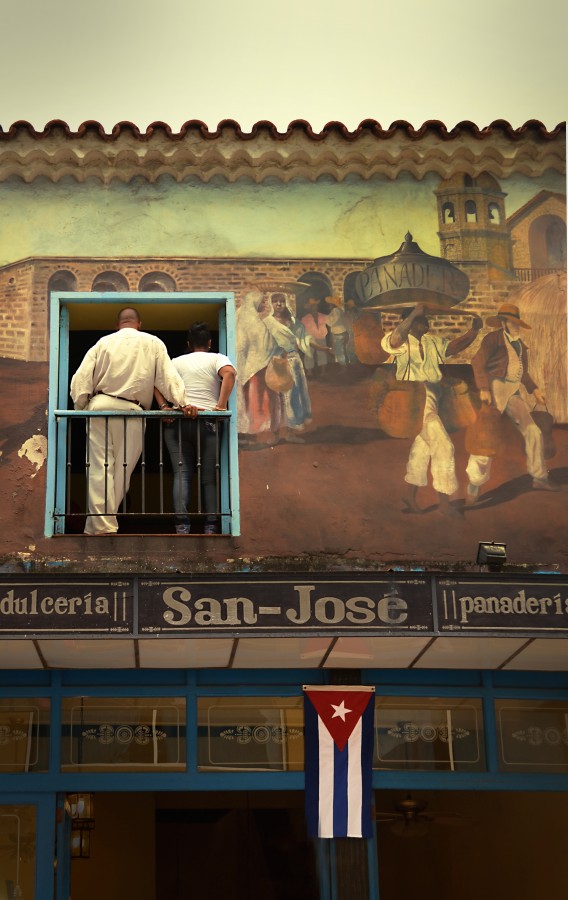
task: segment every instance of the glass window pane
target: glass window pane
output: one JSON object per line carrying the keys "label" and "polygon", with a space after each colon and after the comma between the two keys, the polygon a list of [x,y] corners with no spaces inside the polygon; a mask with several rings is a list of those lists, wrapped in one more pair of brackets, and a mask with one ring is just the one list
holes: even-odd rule
{"label": "glass window pane", "polygon": [[464,771],[485,771],[484,739],[481,699],[466,698],[375,697],[375,731],[376,737],[373,767],[377,769],[414,769]]}
{"label": "glass window pane", "polygon": [[31,805],[0,805],[0,900],[13,900],[21,897],[27,900],[34,900],[35,892],[36,820],[36,807]]}
{"label": "glass window pane", "polygon": [[499,700],[495,702],[500,760],[500,767],[502,771],[559,772],[568,772],[568,702],[552,702],[548,700]]}
{"label": "glass window pane", "polygon": [[261,697],[227,697],[223,698],[198,698],[198,767],[200,771],[220,770],[287,771],[302,771],[304,757],[303,698]]}
{"label": "glass window pane", "polygon": [[155,771],[183,771],[186,766],[186,714],[184,698],[119,698],[78,697],[62,699],[62,771],[80,770],[133,771],[150,768]]}
{"label": "glass window pane", "polygon": [[49,762],[49,736],[50,702],[47,698],[31,699],[26,698],[16,699],[0,698],[0,772],[34,772],[47,771]]}

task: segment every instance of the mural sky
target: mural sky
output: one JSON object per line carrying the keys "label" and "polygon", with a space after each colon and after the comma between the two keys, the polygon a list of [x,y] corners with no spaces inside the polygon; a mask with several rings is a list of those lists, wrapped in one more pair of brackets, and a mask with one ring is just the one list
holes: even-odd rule
{"label": "mural sky", "polygon": [[[80,184],[69,178],[55,184],[37,181],[26,187],[16,180],[0,185],[0,202],[3,211],[0,223],[0,266],[30,256],[147,256],[262,257],[293,258],[304,257],[371,258],[394,251],[410,227],[424,252],[438,256],[440,249],[437,234],[438,223],[434,193],[441,179],[432,174],[419,182],[407,174],[391,182],[379,176],[368,181],[350,177],[340,184],[334,181],[253,184],[244,180],[231,184],[220,178],[207,184],[186,181],[181,185],[166,177],[151,185],[142,180],[102,187],[95,181]],[[551,171],[535,182],[519,173],[501,182],[508,217],[542,189],[564,193],[566,189],[564,177]]]}

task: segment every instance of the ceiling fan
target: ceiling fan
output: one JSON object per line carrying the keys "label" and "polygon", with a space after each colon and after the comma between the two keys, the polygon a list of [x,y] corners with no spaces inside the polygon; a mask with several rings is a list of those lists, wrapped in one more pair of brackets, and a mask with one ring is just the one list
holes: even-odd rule
{"label": "ceiling fan", "polygon": [[427,802],[414,799],[409,793],[404,799],[395,802],[393,811],[387,812],[376,812],[377,823],[390,823],[392,832],[398,836],[407,837],[416,837],[425,835],[430,825],[435,823],[445,825],[457,824],[464,819],[459,813],[441,812],[427,813]]}

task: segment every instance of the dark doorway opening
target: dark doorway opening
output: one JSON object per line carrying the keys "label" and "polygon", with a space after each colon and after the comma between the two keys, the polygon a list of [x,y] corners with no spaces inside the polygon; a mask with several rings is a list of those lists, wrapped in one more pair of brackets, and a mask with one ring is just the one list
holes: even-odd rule
{"label": "dark doorway opening", "polygon": [[[174,530],[171,498],[172,492],[172,474],[168,456],[162,444],[158,420],[148,420],[146,424],[147,436],[144,459],[139,461],[133,473],[129,492],[126,498],[126,509],[128,516],[118,515],[119,531],[126,534],[171,534]],[[70,453],[68,473],[70,477],[69,513],[66,518],[65,533],[82,533],[85,525],[86,493],[86,441],[84,420],[77,420],[69,425],[71,430],[69,445]],[[109,331],[82,331],[72,331],[69,346],[69,363],[68,380],[69,384],[87,351]],[[152,333],[163,341],[172,359],[187,352],[187,333],[185,329],[177,331],[155,329]],[[163,490],[164,512],[172,515],[161,516],[133,515],[142,508],[142,493],[147,510],[157,510],[160,506],[160,494]],[[219,332],[212,329],[212,352],[218,352]],[[196,507],[196,482],[194,478],[192,506]],[[163,471],[163,484],[160,480],[160,460],[165,460]],[[202,522],[198,519],[193,526],[194,531],[199,532]],[[72,401],[67,391],[67,406],[72,409]],[[140,482],[144,471],[144,487]],[[154,401],[153,409],[158,409]]]}
{"label": "dark doorway opening", "polygon": [[320,900],[315,842],[307,837],[304,810],[304,796],[302,791],[235,792],[97,792],[94,796],[95,827],[92,831],[88,858],[71,860],[70,896],[75,900],[124,900],[191,900],[198,898],[215,900]]}
{"label": "dark doorway opening", "polygon": [[[234,792],[227,794],[193,795],[186,799],[183,807],[156,808],[156,900],[180,900],[187,897],[206,897],[210,900],[290,900],[318,900],[319,896],[314,846],[306,836],[302,793],[279,793]],[[159,802],[175,799],[162,796]]]}

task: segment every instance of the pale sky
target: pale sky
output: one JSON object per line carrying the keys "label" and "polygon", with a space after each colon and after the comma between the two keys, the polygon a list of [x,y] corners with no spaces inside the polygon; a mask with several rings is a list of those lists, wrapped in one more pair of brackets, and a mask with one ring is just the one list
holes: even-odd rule
{"label": "pale sky", "polygon": [[144,130],[151,121],[162,120],[177,130],[185,120],[200,119],[213,130],[222,118],[235,118],[247,132],[255,121],[270,119],[282,132],[293,119],[307,119],[318,132],[327,121],[339,120],[352,129],[368,117],[386,127],[401,118],[418,127],[429,119],[440,119],[449,127],[468,119],[483,127],[500,118],[517,127],[534,118],[550,129],[566,119],[568,90],[568,0],[364,0],[286,0],[280,4],[263,0],[26,0],[0,0],[0,126],[5,130],[17,120],[27,120],[40,130],[52,118],[64,119],[75,130],[81,122],[94,118],[108,131],[119,121],[130,120]]}

